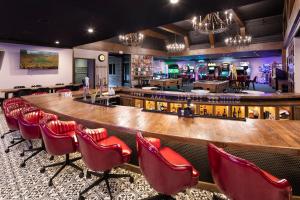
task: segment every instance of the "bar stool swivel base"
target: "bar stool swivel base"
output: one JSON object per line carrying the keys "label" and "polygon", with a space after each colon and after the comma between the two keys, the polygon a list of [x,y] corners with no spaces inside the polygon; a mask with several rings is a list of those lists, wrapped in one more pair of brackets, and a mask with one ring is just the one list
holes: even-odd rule
{"label": "bar stool swivel base", "polygon": [[[13,138],[13,141],[15,141],[10,143],[12,144],[10,145],[6,148],[5,153],[8,153],[10,150],[10,148],[19,144],[26,141],[24,138],[20,137],[21,138]],[[16,140],[18,142],[15,142]]]}
{"label": "bar stool swivel base", "polygon": [[98,185],[103,181],[105,181],[110,197],[110,199],[113,199],[111,192],[110,185],[108,180],[112,178],[123,178],[128,177],[131,184],[134,180],[132,176],[127,174],[112,174],[111,175],[110,170],[108,170],[101,174],[102,173],[91,172],[93,171],[87,171],[86,178],[90,178],[91,176],[91,174],[96,176],[100,178],[97,180],[85,189],[79,193],[79,200],[83,200],[85,199],[82,195],[84,194],[94,187]]}
{"label": "bar stool swivel base", "polygon": [[5,135],[7,135],[16,131],[17,130],[10,130],[5,133],[1,135],[1,139],[4,139]]}
{"label": "bar stool swivel base", "polygon": [[66,166],[70,166],[74,168],[79,171],[80,171],[79,177],[82,178],[84,177],[83,169],[79,167],[72,162],[74,162],[81,159],[81,157],[79,157],[71,159],[69,158],[69,154],[66,154],[66,156],[65,161],[52,164],[45,166],[43,166],[40,170],[41,173],[44,173],[47,167],[48,168],[57,166],[61,166],[58,170],[50,179],[48,183],[48,186],[52,186],[53,184],[53,180]]}
{"label": "bar stool swivel base", "polygon": [[45,147],[43,142],[42,140],[42,144],[41,146],[36,148],[32,148],[24,149],[22,153],[20,153],[20,157],[23,157],[25,154],[25,152],[33,152],[33,153],[23,160],[23,161],[20,165],[20,167],[24,167],[26,166],[26,162],[30,159],[38,154],[43,151],[45,151]]}

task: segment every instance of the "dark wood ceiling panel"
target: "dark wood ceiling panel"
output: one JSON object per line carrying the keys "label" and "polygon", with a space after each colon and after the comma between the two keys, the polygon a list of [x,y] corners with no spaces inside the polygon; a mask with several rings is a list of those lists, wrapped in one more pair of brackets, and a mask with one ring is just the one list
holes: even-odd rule
{"label": "dark wood ceiling panel", "polygon": [[[259,1],[260,0],[240,0],[236,1],[228,0],[210,0],[208,4],[206,0],[183,0],[177,5],[171,5],[168,0],[121,0],[91,0],[87,1],[81,0],[32,0],[28,1],[12,0],[1,0],[0,25],[1,23],[0,40],[5,41],[17,41],[23,43],[36,44],[50,46],[54,46],[54,40],[60,40],[62,47],[71,47],[97,41],[104,40],[122,33],[126,33],[155,27],[191,18],[191,15],[204,14],[213,11],[217,11],[236,7]],[[86,32],[87,27],[94,27],[95,33],[91,35]]]}
{"label": "dark wood ceiling panel", "polygon": [[266,17],[283,14],[284,0],[264,0],[266,1],[261,1],[256,3],[250,4],[243,6],[239,7],[236,9],[235,10],[239,17],[244,21],[253,19]]}
{"label": "dark wood ceiling panel", "polygon": [[278,16],[267,17],[258,19],[250,20],[245,22],[246,26],[246,30],[253,38],[257,37],[261,37],[271,35],[275,35],[282,34],[283,29],[282,28],[282,15],[276,15]]}
{"label": "dark wood ceiling panel", "polygon": [[189,33],[189,37],[191,41],[191,44],[209,43],[209,39],[208,35],[199,33],[200,32],[194,31],[190,31]]}

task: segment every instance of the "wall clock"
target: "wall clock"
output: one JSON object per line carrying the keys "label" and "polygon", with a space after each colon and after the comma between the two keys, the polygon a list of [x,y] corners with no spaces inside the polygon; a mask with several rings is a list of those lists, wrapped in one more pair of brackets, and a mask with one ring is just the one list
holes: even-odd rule
{"label": "wall clock", "polygon": [[101,54],[98,56],[98,60],[101,62],[104,62],[105,60],[105,55]]}

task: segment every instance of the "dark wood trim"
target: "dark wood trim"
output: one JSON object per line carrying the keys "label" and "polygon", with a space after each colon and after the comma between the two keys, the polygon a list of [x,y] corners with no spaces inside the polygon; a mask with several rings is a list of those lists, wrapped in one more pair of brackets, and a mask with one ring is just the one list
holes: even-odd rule
{"label": "dark wood trim", "polygon": [[215,43],[214,34],[213,33],[209,33],[209,35],[210,47],[213,48],[215,47]]}
{"label": "dark wood trim", "polygon": [[187,31],[176,25],[172,24],[165,24],[167,25],[160,26],[159,29],[169,32],[174,34],[183,36],[183,37],[188,35],[188,31]]}
{"label": "dark wood trim", "polygon": [[268,43],[264,43],[252,44],[247,47],[242,48],[234,47],[222,47],[205,49],[201,49],[189,50],[182,53],[175,54],[175,56],[183,56],[200,55],[219,54],[226,54],[234,52],[241,52],[254,51],[273,50],[281,50],[283,47],[283,43],[281,42],[266,42]]}
{"label": "dark wood trim", "polygon": [[292,26],[289,33],[286,35],[284,43],[284,47],[286,47],[287,48],[290,43],[291,43],[293,39],[296,35],[299,29],[300,25],[300,13],[299,11]]}
{"label": "dark wood trim", "polygon": [[163,40],[166,41],[164,40],[168,40],[168,36],[165,35],[149,29],[145,30],[140,32],[142,33],[146,36],[147,36]]}
{"label": "dark wood trim", "polygon": [[285,7],[286,8],[285,10],[284,17],[286,21],[286,27],[284,35],[284,47],[287,48],[287,47],[290,43],[298,31],[300,26],[300,18],[299,14],[300,4],[300,0],[295,0],[294,2],[292,1],[286,2]]}
{"label": "dark wood trim", "polygon": [[115,43],[109,42],[100,41],[98,42],[92,43],[79,46],[76,47],[76,49],[96,50],[97,51],[106,51],[112,53],[118,53],[121,51],[125,54],[132,54],[143,55],[162,56],[168,56],[167,52],[159,50],[149,49],[138,47],[130,47]]}

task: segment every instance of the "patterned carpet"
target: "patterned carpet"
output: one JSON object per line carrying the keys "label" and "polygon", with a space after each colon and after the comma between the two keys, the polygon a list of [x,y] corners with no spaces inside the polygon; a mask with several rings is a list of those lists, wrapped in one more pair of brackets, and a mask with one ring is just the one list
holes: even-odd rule
{"label": "patterned carpet", "polygon": [[[31,200],[45,200],[49,199],[58,200],[63,200],[78,199],[78,192],[91,184],[97,178],[95,177],[89,179],[83,178],[79,178],[79,172],[70,167],[65,168],[60,175],[54,179],[52,188],[48,186],[48,181],[58,168],[58,167],[47,169],[45,173],[41,174],[39,171],[42,165],[45,165],[63,160],[63,157],[57,157],[52,161],[49,160],[49,155],[43,152],[39,154],[39,155],[28,161],[25,168],[20,168],[20,164],[23,159],[19,155],[23,148],[27,148],[27,144],[25,143],[13,147],[9,153],[4,153],[6,146],[8,146],[13,134],[11,134],[4,139],[0,141],[0,200],[10,200],[14,199]],[[134,178],[134,183],[130,184],[128,178],[120,179],[111,179],[110,184],[113,197],[118,200],[133,200],[142,199],[157,194],[147,183],[143,176],[123,169],[113,169],[113,172],[131,174]],[[181,200],[208,200],[212,199],[213,193],[193,188],[185,191],[185,193],[180,193],[175,196],[176,199]],[[104,182],[102,184],[94,188],[84,195],[87,199],[108,200],[110,199]],[[7,129],[6,123],[3,115],[0,110],[0,134],[4,133]],[[75,163],[84,168],[84,163],[80,160]],[[34,146],[39,146],[39,141],[33,142]],[[19,134],[17,131],[15,135]],[[71,156],[78,156],[79,154]]]}

